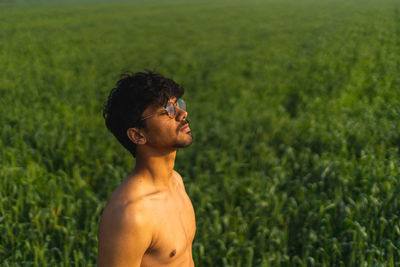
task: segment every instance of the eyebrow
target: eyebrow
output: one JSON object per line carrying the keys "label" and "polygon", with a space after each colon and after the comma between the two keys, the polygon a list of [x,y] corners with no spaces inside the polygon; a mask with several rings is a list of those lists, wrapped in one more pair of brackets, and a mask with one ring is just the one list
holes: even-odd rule
{"label": "eyebrow", "polygon": [[176,98],[175,101],[171,101],[172,98],[170,98],[165,105],[164,105],[159,108],[165,108],[168,103],[170,102],[174,104],[176,104],[179,98]]}
{"label": "eyebrow", "polygon": [[163,111],[167,111],[165,109],[166,105],[170,102],[174,104],[174,106],[177,102],[179,98],[176,98],[175,101],[169,101],[171,100],[167,101],[168,102],[164,105],[159,107],[158,109],[164,108],[163,109],[165,110],[160,110],[157,112],[156,113],[162,112]]}

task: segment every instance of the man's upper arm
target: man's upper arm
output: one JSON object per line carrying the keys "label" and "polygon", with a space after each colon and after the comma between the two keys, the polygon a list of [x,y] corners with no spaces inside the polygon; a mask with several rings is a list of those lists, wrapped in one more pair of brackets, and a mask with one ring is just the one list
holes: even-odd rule
{"label": "man's upper arm", "polygon": [[132,267],[140,266],[142,258],[147,249],[151,245],[152,235],[151,228],[145,215],[146,211],[142,211],[133,205],[131,205],[110,209],[104,212],[100,223],[98,237],[98,267],[123,267],[127,266]]}

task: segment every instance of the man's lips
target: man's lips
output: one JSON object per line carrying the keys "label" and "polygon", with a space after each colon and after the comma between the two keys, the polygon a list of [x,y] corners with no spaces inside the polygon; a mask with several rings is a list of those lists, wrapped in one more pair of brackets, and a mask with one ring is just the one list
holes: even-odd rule
{"label": "man's lips", "polygon": [[190,129],[189,124],[187,124],[183,125],[180,129],[180,131],[186,132],[190,132]]}

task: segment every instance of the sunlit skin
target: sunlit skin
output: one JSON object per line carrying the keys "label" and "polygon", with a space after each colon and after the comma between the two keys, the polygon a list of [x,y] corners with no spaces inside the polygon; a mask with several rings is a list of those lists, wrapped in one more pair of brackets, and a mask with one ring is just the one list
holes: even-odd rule
{"label": "sunlit skin", "polygon": [[[196,230],[194,209],[185,189],[181,176],[173,169],[177,148],[189,146],[193,140],[188,123],[186,123],[187,112],[176,107],[176,118],[171,118],[163,112],[146,119],[146,127],[142,129],[132,128],[128,129],[127,135],[137,146],[136,166],[133,171],[112,194],[103,212],[100,222],[98,234],[98,267],[175,266],[194,266],[192,254],[192,244]],[[149,106],[143,113],[142,117],[161,111],[162,107]],[[176,102],[175,97],[169,101]]]}

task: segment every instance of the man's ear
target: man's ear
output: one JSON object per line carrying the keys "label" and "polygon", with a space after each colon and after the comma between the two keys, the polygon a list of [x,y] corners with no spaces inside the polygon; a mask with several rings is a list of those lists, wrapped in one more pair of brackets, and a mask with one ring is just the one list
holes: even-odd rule
{"label": "man's ear", "polygon": [[146,143],[146,139],[144,135],[143,135],[139,129],[135,128],[128,128],[127,131],[127,135],[130,140],[137,145],[142,145]]}

